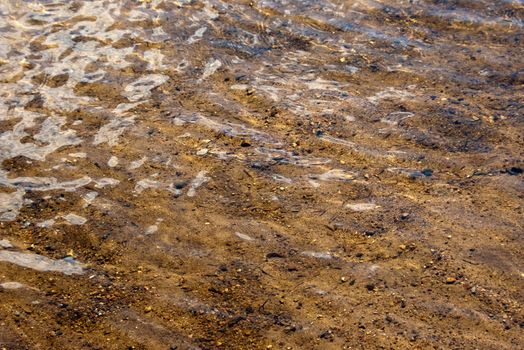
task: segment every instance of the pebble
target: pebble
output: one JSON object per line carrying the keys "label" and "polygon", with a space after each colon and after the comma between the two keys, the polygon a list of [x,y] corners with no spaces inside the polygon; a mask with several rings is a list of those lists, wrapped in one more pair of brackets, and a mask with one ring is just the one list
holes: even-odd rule
{"label": "pebble", "polygon": [[424,176],[428,177],[433,175],[433,170],[429,169],[423,169],[421,172]]}
{"label": "pebble", "polygon": [[158,230],[158,226],[156,225],[151,225],[146,228],[145,233],[146,235],[150,235],[156,233]]}
{"label": "pebble", "polygon": [[513,176],[522,174],[524,169],[516,167],[511,167],[511,168],[507,170],[507,172],[509,175],[513,175]]}
{"label": "pebble", "polygon": [[448,277],[446,280],[446,284],[454,284],[457,280],[456,278],[452,277]]}
{"label": "pebble", "polygon": [[113,156],[111,156],[107,163],[108,166],[110,167],[114,167],[118,165],[119,163],[119,161],[117,157]]}

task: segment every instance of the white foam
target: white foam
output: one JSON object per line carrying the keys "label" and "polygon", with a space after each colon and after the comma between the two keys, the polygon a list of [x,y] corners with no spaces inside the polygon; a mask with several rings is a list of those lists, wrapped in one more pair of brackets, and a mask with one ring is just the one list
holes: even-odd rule
{"label": "white foam", "polygon": [[333,81],[322,79],[317,77],[316,79],[308,81],[304,81],[304,83],[309,90],[320,90],[335,91],[340,92],[340,86],[341,84],[335,81]]}
{"label": "white foam", "polygon": [[76,158],[86,158],[87,156],[88,155],[84,152],[79,152],[77,153],[71,153],[67,154],[71,157]]}
{"label": "white foam", "polygon": [[349,203],[345,205],[345,208],[347,208],[353,211],[361,212],[362,211],[368,211],[376,209],[380,207],[374,203],[371,203],[367,202],[365,203]]}
{"label": "white foam", "polygon": [[401,90],[396,89],[392,87],[389,87],[384,90],[379,92],[378,92],[374,95],[367,98],[371,103],[376,104],[382,100],[399,100],[401,101],[414,96],[413,94],[407,91]]}
{"label": "white foam", "polygon": [[[189,115],[181,115],[173,120],[178,125],[182,125],[186,123],[193,123],[201,125],[210,129],[216,132],[219,132],[233,137],[248,136],[254,139],[269,142],[278,145],[278,142],[272,142],[271,136],[266,133],[247,126],[242,124],[229,122],[222,123],[200,114],[193,114]],[[189,137],[192,135],[187,133],[183,137]]]}
{"label": "white foam", "polygon": [[207,2],[205,2],[205,6],[203,10],[203,14],[209,18],[209,19],[214,20],[218,19],[219,15],[219,13],[210,6],[212,5]]}
{"label": "white foam", "polygon": [[321,186],[319,182],[318,184],[318,182],[311,179],[309,179],[308,182],[313,188],[317,188]]}
{"label": "white foam", "polygon": [[17,252],[4,250],[0,250],[0,261],[5,262],[12,263],[22,267],[30,268],[38,271],[47,272],[59,272],[67,275],[78,274],[83,274],[84,270],[83,265],[74,260],[57,260],[48,258],[44,256],[32,253]]}
{"label": "white foam", "polygon": [[143,59],[148,62],[148,69],[151,70],[163,70],[168,68],[167,66],[163,64],[164,59],[165,57],[160,51],[155,49],[150,49],[152,50],[145,51],[143,55]]}
{"label": "white foam", "polygon": [[192,44],[200,40],[207,29],[207,27],[202,27],[198,29],[195,32],[187,41],[190,44]]}
{"label": "white foam", "polygon": [[255,240],[251,237],[245,234],[239,232],[235,232],[235,235],[239,238],[246,241],[253,241]]}
{"label": "white foam", "polygon": [[245,84],[235,84],[231,86],[230,89],[235,90],[247,90],[249,87],[249,85]]}
{"label": "white foam", "polygon": [[111,146],[115,146],[117,143],[119,137],[123,134],[126,129],[134,124],[135,116],[132,116],[124,118],[113,119],[108,123],[101,127],[96,134],[93,141],[93,145],[98,145],[106,142]]}
{"label": "white foam", "polygon": [[34,127],[36,123],[36,119],[43,117],[39,113],[24,112],[18,115],[23,119],[14,126],[12,131],[7,131],[0,135],[0,160],[8,159],[20,156],[24,156],[30,159],[39,160],[45,160],[46,156],[64,146],[80,144],[81,139],[76,136],[76,132],[70,129],[62,130],[62,127],[65,123],[65,118],[59,117],[50,117],[44,120],[38,133],[33,136],[34,139],[45,145],[41,146],[34,143],[28,142],[21,143],[21,139],[29,135],[24,131],[28,128]]}
{"label": "white foam", "polygon": [[98,192],[94,191],[90,191],[82,196],[82,197],[85,202],[84,207],[86,207],[90,205],[96,198],[98,196]]}
{"label": "white foam", "polygon": [[19,177],[12,179],[4,181],[0,176],[0,184],[7,184],[28,190],[39,191],[51,191],[56,190],[73,191],[79,188],[87,185],[92,182],[90,176],[85,176],[75,180],[59,182],[56,178],[52,177]]}
{"label": "white foam", "polygon": [[[11,129],[0,134],[0,161],[20,156],[44,162],[47,156],[63,147],[80,144],[82,140],[75,131],[66,127],[67,119],[61,116],[66,112],[81,108],[90,111],[108,112],[96,98],[77,94],[75,88],[80,83],[91,83],[103,80],[109,70],[124,69],[133,64],[129,59],[131,55],[141,56],[134,46],[117,48],[110,44],[127,37],[141,36],[144,41],[153,42],[153,36],[168,36],[160,27],[151,31],[135,26],[123,28],[114,25],[121,15],[121,3],[95,0],[81,3],[75,9],[62,2],[17,4],[10,2],[0,4],[0,27],[7,29],[0,47],[0,60],[2,64],[0,79],[4,83],[0,85],[0,120],[21,119]],[[125,130],[134,124],[135,116],[128,111],[144,101],[134,101],[148,98],[153,88],[168,80],[167,76],[151,74],[125,85],[124,92],[133,103],[120,104],[112,111],[113,115],[94,137],[93,144],[98,145],[104,143],[114,146]],[[0,220],[14,220],[24,202],[23,195],[26,190],[39,191],[61,190],[72,191],[93,181],[87,176],[76,180],[64,181],[51,177],[26,177],[8,178],[8,174],[0,170],[0,185],[17,189],[16,195],[2,193],[0,200]],[[156,48],[144,52],[141,58],[148,62],[148,70],[165,69],[163,53]],[[52,87],[48,84],[35,84],[34,78],[40,75],[47,77],[65,76],[64,85]],[[40,97],[44,104],[43,113],[32,112],[24,108],[30,101]],[[32,41],[36,34],[40,35],[46,48],[33,56]],[[151,18],[149,8],[139,8],[135,12],[125,9],[126,15]],[[95,181],[97,187],[117,184],[118,180],[102,180]],[[86,158],[86,152],[69,153],[72,158]],[[79,125],[82,120],[75,120],[72,125]],[[78,37],[90,38],[77,42]],[[34,141],[25,142],[30,136]],[[97,70],[91,70],[96,64]],[[34,24],[35,19],[41,23]]]}
{"label": "white foam", "polygon": [[75,225],[82,225],[86,223],[87,221],[87,219],[83,217],[73,213],[70,213],[62,217],[70,224]]}
{"label": "white foam", "polygon": [[25,190],[19,189],[17,191],[9,193],[0,193],[0,221],[11,221],[15,220],[18,215],[19,211],[24,203],[23,199],[25,194]]}
{"label": "white foam", "polygon": [[395,126],[400,122],[403,120],[410,118],[414,116],[414,113],[408,112],[404,112],[400,111],[398,112],[394,112],[389,114],[384,118],[381,119],[381,123],[382,122]]}
{"label": "white foam", "polygon": [[312,257],[320,259],[332,259],[332,257],[331,253],[327,252],[321,252],[309,251],[305,251],[301,253],[303,255]]}
{"label": "white foam", "polygon": [[46,228],[52,227],[55,223],[55,220],[53,219],[49,219],[47,220],[46,220],[36,224],[37,227]]}
{"label": "white foam", "polygon": [[86,176],[75,180],[60,182],[55,177],[21,177],[9,179],[4,176],[0,170],[0,185],[8,186],[9,187],[35,191],[45,191],[58,190],[73,191],[88,184],[93,180],[90,177]]}
{"label": "white foam", "polygon": [[142,76],[132,83],[126,85],[122,94],[123,96],[129,98],[127,99],[133,102],[145,99],[150,97],[151,93],[151,90],[164,83],[170,78],[166,75],[156,74],[150,74],[148,75]]}
{"label": "white foam", "polygon": [[133,170],[139,168],[147,161],[148,157],[145,156],[138,160],[136,160],[131,162],[127,169],[129,170]]}
{"label": "white foam", "polygon": [[210,76],[214,74],[222,65],[221,61],[217,59],[212,60],[208,61],[204,68],[203,74],[199,80],[200,82],[206,79]]}
{"label": "white foam", "polygon": [[96,184],[95,187],[99,188],[103,188],[107,186],[115,186],[119,184],[120,182],[119,180],[112,178],[99,178],[101,179],[93,180]]}
{"label": "white foam", "polygon": [[139,101],[141,102],[125,103],[120,103],[111,111],[119,115],[124,115],[130,110],[141,104],[145,103],[147,101]]}
{"label": "white foam", "polygon": [[187,193],[188,198],[189,197],[194,197],[196,194],[196,189],[198,189],[201,185],[210,180],[210,178],[206,176],[207,172],[208,171],[200,171],[197,175],[192,181],[190,185],[190,187]]}
{"label": "white foam", "polygon": [[142,192],[146,189],[150,189],[152,188],[154,189],[161,188],[163,184],[158,181],[149,179],[142,179],[137,182],[135,186],[135,190],[138,194]]}
{"label": "white foam", "polygon": [[13,246],[9,240],[5,239],[1,239],[0,242],[0,248],[9,249],[7,248],[12,248]]}
{"label": "white foam", "polygon": [[0,284],[0,288],[7,290],[12,290],[21,289],[26,287],[27,286],[23,284],[18,282],[5,282]]}
{"label": "white foam", "polygon": [[346,181],[352,180],[356,177],[355,176],[354,174],[341,169],[333,169],[319,175],[310,175],[311,178],[316,179],[323,181],[333,181],[331,180]]}
{"label": "white foam", "polygon": [[270,177],[276,181],[285,183],[290,184],[294,183],[293,182],[293,180],[289,178],[279,174],[274,174]]}

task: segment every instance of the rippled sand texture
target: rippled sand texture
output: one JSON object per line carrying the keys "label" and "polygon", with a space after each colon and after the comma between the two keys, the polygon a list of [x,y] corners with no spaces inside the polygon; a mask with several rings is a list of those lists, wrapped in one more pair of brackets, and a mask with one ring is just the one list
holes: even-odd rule
{"label": "rippled sand texture", "polygon": [[0,4],[0,346],[9,349],[523,349],[524,207],[523,28],[524,4],[521,0],[304,1],[98,0],[4,0]]}

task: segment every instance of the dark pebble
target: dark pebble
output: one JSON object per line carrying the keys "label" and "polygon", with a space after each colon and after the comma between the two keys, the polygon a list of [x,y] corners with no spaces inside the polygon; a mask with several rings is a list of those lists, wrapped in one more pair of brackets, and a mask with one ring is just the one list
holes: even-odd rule
{"label": "dark pebble", "polygon": [[271,258],[283,258],[285,257],[281,254],[275,252],[271,252],[267,254],[266,253],[266,258],[270,259]]}
{"label": "dark pebble", "polygon": [[510,175],[519,175],[523,173],[523,169],[518,167],[512,167],[506,171]]}
{"label": "dark pebble", "polygon": [[433,175],[433,170],[429,169],[425,169],[420,172],[423,174],[423,175],[428,177]]}

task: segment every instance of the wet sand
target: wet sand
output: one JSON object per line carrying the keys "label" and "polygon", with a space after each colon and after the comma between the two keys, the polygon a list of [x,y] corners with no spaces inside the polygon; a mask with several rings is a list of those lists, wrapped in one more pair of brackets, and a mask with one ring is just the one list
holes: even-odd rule
{"label": "wet sand", "polygon": [[524,208],[523,27],[523,1],[370,1],[192,1],[188,0],[112,1],[6,1],[0,5],[0,348],[15,349],[524,349],[524,288],[523,212]]}

